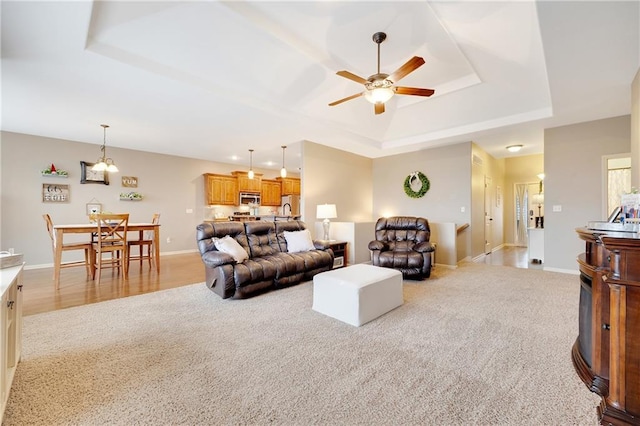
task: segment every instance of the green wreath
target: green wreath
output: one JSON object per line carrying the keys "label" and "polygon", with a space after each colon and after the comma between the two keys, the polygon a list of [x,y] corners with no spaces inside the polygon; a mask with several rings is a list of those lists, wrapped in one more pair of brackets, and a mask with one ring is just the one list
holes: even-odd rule
{"label": "green wreath", "polygon": [[[430,181],[422,172],[416,171],[411,174],[405,179],[404,184],[404,188],[405,192],[409,197],[414,198],[420,198],[424,196],[430,188]],[[411,184],[415,178],[419,178],[421,182],[421,186],[418,191],[414,191],[411,186]]]}

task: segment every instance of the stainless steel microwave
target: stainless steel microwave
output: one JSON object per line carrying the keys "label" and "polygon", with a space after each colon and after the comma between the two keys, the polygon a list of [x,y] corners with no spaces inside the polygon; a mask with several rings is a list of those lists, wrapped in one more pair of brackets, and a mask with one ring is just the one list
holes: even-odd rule
{"label": "stainless steel microwave", "polygon": [[260,193],[242,193],[242,191],[239,195],[239,205],[254,205],[252,204],[259,205],[260,203]]}

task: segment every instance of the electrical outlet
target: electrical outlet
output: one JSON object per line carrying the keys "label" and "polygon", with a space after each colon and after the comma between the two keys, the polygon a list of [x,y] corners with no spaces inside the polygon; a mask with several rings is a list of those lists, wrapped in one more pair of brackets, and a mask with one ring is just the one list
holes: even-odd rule
{"label": "electrical outlet", "polygon": [[553,205],[552,207],[552,211],[555,212],[561,212],[562,210],[562,206],[560,205]]}
{"label": "electrical outlet", "polygon": [[460,209],[460,212],[463,213],[467,210],[465,208],[463,205]]}
{"label": "electrical outlet", "polygon": [[167,243],[171,243],[172,241],[171,237],[167,237],[166,241]]}
{"label": "electrical outlet", "polygon": [[193,213],[193,209],[189,208],[187,209],[186,210],[186,214],[191,214]]}

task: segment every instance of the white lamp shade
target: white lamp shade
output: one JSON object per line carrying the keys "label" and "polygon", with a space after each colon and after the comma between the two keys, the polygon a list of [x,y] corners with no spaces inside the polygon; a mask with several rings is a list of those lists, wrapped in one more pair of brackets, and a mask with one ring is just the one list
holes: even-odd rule
{"label": "white lamp shade", "polygon": [[317,205],[317,218],[320,219],[328,219],[335,218],[337,217],[337,213],[336,206],[335,204],[326,204],[322,205]]}
{"label": "white lamp shade", "polygon": [[536,194],[532,195],[532,202],[535,204],[540,205],[544,204],[544,194],[542,193],[538,193],[540,194]]}

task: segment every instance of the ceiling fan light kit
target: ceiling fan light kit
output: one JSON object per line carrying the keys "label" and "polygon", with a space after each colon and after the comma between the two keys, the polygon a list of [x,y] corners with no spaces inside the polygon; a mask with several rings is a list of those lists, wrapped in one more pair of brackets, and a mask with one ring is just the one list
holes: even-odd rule
{"label": "ceiling fan light kit", "polygon": [[377,73],[372,75],[367,80],[346,70],[336,72],[338,75],[364,85],[365,91],[352,95],[329,104],[329,106],[334,106],[344,102],[364,95],[365,99],[374,104],[374,110],[376,115],[385,112],[384,104],[395,94],[421,96],[427,97],[433,95],[434,90],[428,89],[395,86],[395,83],[424,64],[425,62],[423,58],[415,56],[390,75],[380,72],[380,44],[386,39],[387,35],[383,32],[375,32],[372,38],[377,45]]}

